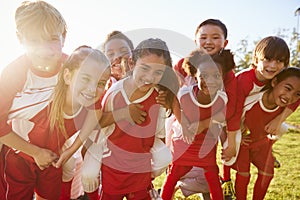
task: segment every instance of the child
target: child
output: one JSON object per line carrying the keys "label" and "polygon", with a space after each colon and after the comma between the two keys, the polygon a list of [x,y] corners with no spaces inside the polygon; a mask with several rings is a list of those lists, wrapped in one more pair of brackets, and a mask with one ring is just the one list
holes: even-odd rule
{"label": "child", "polygon": [[[227,29],[224,23],[217,19],[208,19],[199,24],[196,30],[195,35],[195,42],[198,48],[202,49],[210,55],[220,54],[224,50],[228,43],[227,36]],[[236,95],[237,85],[235,76],[233,70],[234,66],[223,66],[225,69],[223,78],[224,86],[228,99],[226,114],[227,127],[226,128],[227,135],[230,142],[229,146],[223,150],[230,156],[234,156],[236,151],[235,136],[235,127],[231,127],[229,121],[233,116],[235,112],[236,102],[237,97]],[[184,59],[181,59],[174,68],[179,74],[184,85],[189,85],[195,83],[195,78],[188,76],[184,69],[185,63]],[[208,129],[210,120],[204,120],[202,123],[206,129],[207,127]],[[191,179],[186,181],[191,185],[193,182]],[[201,171],[203,170],[197,170],[195,167],[191,170]],[[200,184],[195,183],[195,188]],[[200,187],[198,191],[203,191]],[[185,178],[180,181],[184,182]],[[167,131],[167,139],[169,133]],[[194,175],[196,173],[190,172]],[[184,186],[188,184],[183,183]]]}
{"label": "child", "polygon": [[[31,124],[26,134],[23,135],[24,143],[30,144],[30,152],[36,152],[36,149],[44,148],[53,153],[54,159],[49,160],[41,165],[36,165],[36,159],[26,152],[18,151],[5,145],[1,154],[1,173],[2,175],[0,188],[1,192],[1,199],[32,199],[34,190],[38,199],[58,199],[60,194],[62,178],[62,169],[51,166],[59,153],[65,141],[80,129],[88,112],[86,108],[96,102],[103,93],[106,84],[110,74],[109,62],[103,54],[99,51],[86,46],[82,46],[75,50],[66,62],[60,72],[58,79],[58,83],[54,90],[53,99],[51,103],[41,108],[36,104],[29,104],[25,108],[18,104],[20,101],[28,99],[28,95],[26,94],[20,96],[13,102],[9,118],[16,119],[26,113],[28,109],[31,110],[39,109],[39,112],[34,116],[28,117],[27,124]],[[26,123],[25,119],[22,124]],[[39,93],[43,96],[45,94]]]}
{"label": "child", "polygon": [[[236,130],[239,130],[242,123],[242,117],[243,107],[246,97],[254,94],[259,92],[269,81],[284,68],[288,66],[290,54],[288,47],[285,41],[278,37],[272,36],[264,38],[256,45],[253,55],[252,62],[252,68],[246,69],[242,71],[237,74],[238,89],[238,93],[236,113],[232,119],[230,123],[233,128],[234,126]],[[285,111],[269,122],[265,127],[267,132],[273,134],[275,133],[270,131],[267,127],[272,127],[281,126],[281,124],[292,111],[296,109],[298,105],[298,101],[294,104],[287,107]],[[223,181],[227,181],[230,180],[230,167],[224,165]],[[231,166],[234,162],[229,161]],[[227,156],[224,153],[223,158]],[[290,107],[293,110],[289,110]]]}
{"label": "child", "polygon": [[269,133],[265,130],[265,126],[272,120],[283,112],[287,106],[294,103],[300,99],[300,69],[290,67],[282,70],[270,83],[268,89],[254,95],[247,97],[245,101],[243,113],[244,113],[244,123],[251,133],[247,136],[252,140],[246,145],[241,145],[237,160],[233,167],[233,168],[237,170],[235,185],[237,199],[247,199],[247,188],[250,178],[250,163],[254,164],[258,170],[258,176],[254,186],[252,199],[259,200],[263,200],[274,174],[274,158],[272,154],[272,146],[275,141],[268,138]]}
{"label": "child", "polygon": [[164,109],[155,103],[155,98],[158,94],[156,87],[161,81],[167,68],[172,66],[170,54],[166,45],[161,39],[149,39],[141,42],[136,48],[133,53],[133,66],[132,74],[127,78],[121,80],[114,84],[106,94],[104,101],[104,111],[106,112],[121,108],[133,102],[143,104],[143,110],[147,112],[146,120],[140,124],[132,124],[125,120],[121,120],[111,125],[110,132],[107,132],[108,136],[107,145],[111,152],[110,156],[103,158],[102,163],[102,188],[101,199],[123,199],[123,197],[139,199],[150,199],[147,186],[151,185],[151,154],[150,150],[154,143],[155,135],[164,130],[163,126],[158,125],[161,123],[164,124],[164,120],[159,116]]}
{"label": "child", "polygon": [[130,70],[128,66],[128,62],[130,62],[130,61],[134,47],[132,42],[126,35],[119,31],[112,31],[112,32],[108,34],[106,39],[103,44],[103,51],[108,58],[110,60],[111,64],[112,77],[111,82],[114,83],[119,80],[125,77]]}
{"label": "child", "polygon": [[[190,132],[189,128],[190,124],[201,122],[201,120],[210,119],[218,113],[225,112],[226,108],[227,98],[226,93],[222,91],[223,87],[223,83],[222,78],[224,66],[234,66],[233,56],[228,52],[221,55],[215,55],[211,57],[207,54],[205,54],[199,50],[195,50],[186,60],[188,66],[186,70],[190,76],[197,79],[197,84],[181,88],[178,97],[180,104],[181,112],[181,118],[175,115],[177,119],[177,123],[181,121],[182,129],[175,128],[172,141],[173,153],[173,161],[162,189],[162,198],[165,200],[172,199],[174,188],[178,180],[193,168],[193,166],[202,167],[205,169],[205,176],[209,186],[212,199],[223,199],[223,195],[218,175],[219,171],[216,162],[216,150],[218,139],[218,135],[222,129],[213,124],[209,129],[201,127],[198,128],[196,132],[191,134],[194,138],[191,142],[184,140],[185,135]],[[222,118],[218,120],[221,124],[224,120],[224,113]]]}

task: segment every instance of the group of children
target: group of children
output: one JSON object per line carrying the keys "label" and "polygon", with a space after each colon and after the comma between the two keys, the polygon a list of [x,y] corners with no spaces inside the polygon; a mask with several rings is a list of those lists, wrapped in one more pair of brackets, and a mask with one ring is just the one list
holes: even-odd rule
{"label": "group of children", "polygon": [[[270,36],[263,39],[255,46],[251,67],[235,74],[233,54],[225,48],[228,43],[226,26],[219,20],[213,19],[206,20],[197,27],[195,37],[197,48],[173,67],[170,52],[166,43],[160,39],[146,39],[134,47],[130,39],[117,30],[110,33],[103,45],[102,51],[83,45],[74,50],[70,56],[62,52],[67,31],[66,23],[59,11],[44,1],[25,2],[16,10],[15,17],[18,38],[25,49],[25,54],[15,60],[2,71],[0,81],[0,92],[2,96],[0,103],[0,140],[1,144],[0,175],[0,199],[62,199],[70,199],[72,182],[75,173],[81,173],[82,186],[89,199],[121,200],[125,197],[129,199],[160,199],[159,195],[153,191],[152,180],[166,171],[167,175],[161,190],[161,198],[165,200],[172,199],[177,185],[186,195],[201,192],[206,199],[224,199],[221,183],[231,183],[230,168],[236,169],[235,190],[237,199],[247,199],[247,188],[250,178],[250,162],[258,168],[258,176],[253,191],[253,199],[263,199],[274,174],[274,158],[272,154],[272,146],[281,132],[281,124],[298,107],[300,100],[300,68],[288,67],[290,55],[287,44],[280,37]],[[222,154],[223,166],[221,182],[217,162],[217,146],[220,139],[223,145]],[[75,172],[76,155],[83,158],[81,172]]]}

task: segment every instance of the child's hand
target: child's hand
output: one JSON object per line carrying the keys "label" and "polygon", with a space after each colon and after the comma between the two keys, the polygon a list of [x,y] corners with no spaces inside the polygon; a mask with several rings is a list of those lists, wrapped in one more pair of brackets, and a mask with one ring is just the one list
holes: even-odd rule
{"label": "child's hand", "polygon": [[195,136],[195,132],[190,131],[189,129],[190,125],[189,124],[186,124],[182,125],[182,138],[186,143],[191,144],[194,140]]}
{"label": "child's hand", "polygon": [[131,104],[130,103],[129,108],[130,120],[135,123],[138,124],[140,124],[145,121],[147,114],[148,113],[143,110],[142,111],[143,105],[135,103]]}
{"label": "child's hand", "polygon": [[249,145],[252,141],[250,137],[250,136],[245,135],[247,136],[242,136],[241,145],[249,146]]}
{"label": "child's hand", "polygon": [[278,132],[279,134],[279,132],[281,125],[282,121],[281,121],[277,118],[274,119],[268,123],[265,127],[265,131],[270,134],[272,135],[276,135]]}
{"label": "child's hand", "polygon": [[40,169],[43,170],[49,167],[58,157],[55,153],[50,150],[46,149],[40,148],[37,154],[33,157],[35,162]]}
{"label": "child's hand", "polygon": [[61,167],[62,165],[68,161],[73,154],[70,150],[71,149],[66,149],[66,150],[62,152],[62,153],[57,161],[58,162],[53,162],[52,165],[57,168]]}
{"label": "child's hand", "polygon": [[233,157],[236,156],[236,147],[232,146],[230,147],[229,145],[227,148],[222,150],[222,156],[221,156],[223,160],[228,161]]}
{"label": "child's hand", "polygon": [[167,109],[169,109],[171,108],[167,105],[166,100],[167,95],[167,91],[161,91],[163,90],[159,91],[159,94],[156,98],[156,103],[160,104],[162,106]]}

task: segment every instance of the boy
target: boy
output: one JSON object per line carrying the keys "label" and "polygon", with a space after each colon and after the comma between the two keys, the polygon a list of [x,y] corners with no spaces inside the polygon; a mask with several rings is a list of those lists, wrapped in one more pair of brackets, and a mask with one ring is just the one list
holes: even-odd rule
{"label": "boy", "polygon": [[[11,126],[7,125],[9,112],[16,95],[23,95],[27,92],[35,92],[38,96],[39,90],[47,88],[51,89],[56,85],[58,72],[67,55],[62,52],[67,31],[66,22],[58,10],[51,5],[43,1],[37,1],[31,2],[27,1],[22,3],[17,9],[15,13],[15,19],[18,39],[25,49],[25,54],[20,56],[5,68],[2,72],[0,79],[0,91],[2,98],[0,105],[0,142],[32,157],[41,170],[49,166],[50,163],[57,159],[57,155],[50,151],[31,144],[24,140],[12,130]],[[0,187],[1,195],[0,199],[12,198],[13,199],[21,199],[28,194],[20,192],[18,196],[10,197],[4,178],[2,176]],[[39,192],[39,186],[36,187],[37,196],[44,196],[43,192]],[[32,104],[32,98],[27,102],[23,102],[25,106]],[[35,99],[37,103],[43,99]],[[50,96],[46,98],[43,100],[49,100]],[[32,111],[27,114],[34,115]],[[11,190],[16,187],[10,187]],[[23,115],[18,117],[24,118]],[[39,112],[37,110],[33,112]]]}

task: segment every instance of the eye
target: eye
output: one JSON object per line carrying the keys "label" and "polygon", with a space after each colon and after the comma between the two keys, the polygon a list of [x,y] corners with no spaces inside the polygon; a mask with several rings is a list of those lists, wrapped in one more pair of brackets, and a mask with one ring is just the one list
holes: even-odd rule
{"label": "eye", "polygon": [[155,71],[155,75],[158,76],[164,75],[163,74],[163,72],[161,71]]}
{"label": "eye", "polygon": [[85,76],[81,78],[83,82],[87,83],[91,80],[87,77]]}
{"label": "eye", "polygon": [[271,61],[271,58],[267,57],[265,57],[261,60],[266,61]]}
{"label": "eye", "polygon": [[216,75],[215,73],[215,78],[218,79],[222,78],[221,77],[221,76],[218,72]]}
{"label": "eye", "polygon": [[204,80],[208,78],[208,75],[206,74],[202,74],[201,73],[200,78],[204,79]]}
{"label": "eye", "polygon": [[107,52],[106,55],[108,58],[113,58],[114,56],[114,52]]}
{"label": "eye", "polygon": [[285,88],[287,91],[291,91],[291,88],[289,86],[285,86]]}

